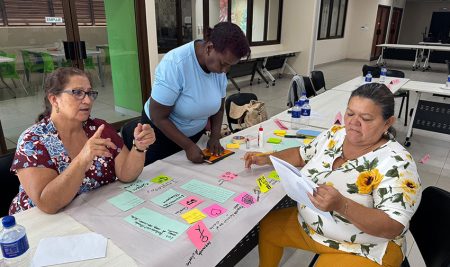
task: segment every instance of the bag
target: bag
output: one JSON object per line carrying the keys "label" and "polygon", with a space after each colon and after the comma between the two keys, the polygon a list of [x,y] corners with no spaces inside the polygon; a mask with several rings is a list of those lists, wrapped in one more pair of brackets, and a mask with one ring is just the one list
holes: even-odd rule
{"label": "bag", "polygon": [[251,100],[250,103],[240,106],[237,105],[233,102],[231,102],[229,116],[234,119],[237,120],[240,127],[242,129],[256,125],[268,119],[268,117],[264,102],[259,101],[255,100]]}

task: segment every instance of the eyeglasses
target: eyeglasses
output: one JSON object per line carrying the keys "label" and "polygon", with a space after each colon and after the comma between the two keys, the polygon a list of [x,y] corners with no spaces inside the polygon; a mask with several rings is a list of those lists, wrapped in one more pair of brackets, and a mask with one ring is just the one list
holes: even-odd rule
{"label": "eyeglasses", "polygon": [[90,99],[95,100],[97,97],[99,93],[100,92],[92,90],[87,92],[83,90],[79,89],[73,89],[69,90],[64,90],[61,92],[66,93],[73,95],[76,99],[81,100],[83,100],[84,99],[86,95],[88,95]]}

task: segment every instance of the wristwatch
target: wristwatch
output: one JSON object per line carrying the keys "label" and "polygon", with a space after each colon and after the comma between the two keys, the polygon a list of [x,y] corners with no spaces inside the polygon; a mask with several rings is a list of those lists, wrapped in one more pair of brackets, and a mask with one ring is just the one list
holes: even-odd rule
{"label": "wristwatch", "polygon": [[133,138],[133,147],[137,152],[144,153],[148,150],[148,147],[143,150],[138,148],[135,143],[135,141]]}

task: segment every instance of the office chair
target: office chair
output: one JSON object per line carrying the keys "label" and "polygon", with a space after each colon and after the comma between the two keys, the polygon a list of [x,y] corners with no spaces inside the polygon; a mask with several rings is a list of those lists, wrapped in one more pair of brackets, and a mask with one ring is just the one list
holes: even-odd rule
{"label": "office chair", "polygon": [[230,110],[231,102],[235,103],[237,105],[241,106],[250,103],[251,100],[258,100],[257,96],[255,94],[251,93],[238,93],[230,95],[226,98],[225,103],[225,110],[228,124],[229,128],[233,133],[238,131],[241,129],[234,129],[232,128],[232,124],[238,124],[238,120],[230,117]]}
{"label": "office chair", "polygon": [[132,149],[134,136],[134,129],[136,128],[137,124],[141,122],[141,117],[137,117],[137,118],[132,119],[124,124],[120,130],[121,135],[125,145],[130,150]]}
{"label": "office chair", "polygon": [[[409,228],[420,251],[426,266],[433,267],[446,267],[450,266],[450,244],[448,240],[450,237],[450,228],[447,226],[450,225],[450,192],[444,190],[433,186],[429,186],[422,193],[422,198],[419,206],[416,212],[411,219]],[[313,267],[320,254],[316,254],[311,262],[310,261],[309,267]],[[406,256],[403,262],[402,261],[401,267],[411,267]],[[437,232],[430,231],[430,223]]]}
{"label": "office chair", "polygon": [[[398,118],[401,118],[402,108],[406,98],[406,102],[405,117],[404,126],[407,126],[408,111],[409,103],[409,91],[405,90],[398,90],[394,95],[395,99],[401,97],[402,99],[398,116]],[[388,77],[405,78],[405,76],[404,72],[397,70],[392,70],[388,69],[386,73],[387,78]]]}
{"label": "office chair", "polygon": [[324,76],[322,71],[311,71],[311,78],[312,84],[316,93],[321,90],[324,89],[324,91],[328,90],[326,88]]}
{"label": "office chair", "polygon": [[13,199],[17,194],[19,190],[20,183],[17,176],[10,171],[10,168],[12,164],[15,153],[11,152],[6,154],[0,155],[0,185],[1,183],[0,190],[0,217],[8,215],[8,211],[11,203]]}
{"label": "office chair", "polygon": [[380,67],[376,66],[370,66],[365,64],[362,68],[363,76],[365,77],[370,70],[371,73],[373,78],[378,78],[380,77],[380,73],[381,71]]}
{"label": "office chair", "polygon": [[448,72],[449,75],[450,73],[450,60],[446,60],[445,63],[446,61]]}
{"label": "office chair", "polygon": [[[317,93],[314,88],[311,78],[307,76],[303,76],[304,85],[306,90],[306,94],[307,98],[309,98],[317,95]],[[298,100],[297,98],[296,100]]]}

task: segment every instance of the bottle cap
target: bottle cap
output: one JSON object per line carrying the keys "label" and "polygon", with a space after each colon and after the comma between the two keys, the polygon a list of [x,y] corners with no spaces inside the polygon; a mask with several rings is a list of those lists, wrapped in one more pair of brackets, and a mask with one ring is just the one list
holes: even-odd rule
{"label": "bottle cap", "polygon": [[263,129],[261,125],[260,124],[259,131],[263,131]]}
{"label": "bottle cap", "polygon": [[16,224],[15,219],[15,217],[13,216],[6,216],[2,218],[2,223],[3,227],[8,228],[14,226]]}

